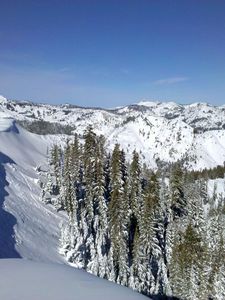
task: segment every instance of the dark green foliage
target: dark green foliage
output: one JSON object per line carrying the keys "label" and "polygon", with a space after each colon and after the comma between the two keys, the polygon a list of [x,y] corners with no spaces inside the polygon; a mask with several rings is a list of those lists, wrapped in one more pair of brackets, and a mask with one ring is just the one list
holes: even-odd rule
{"label": "dark green foliage", "polygon": [[174,219],[178,217],[178,218],[184,216],[186,213],[186,205],[187,205],[185,197],[183,188],[184,182],[184,173],[179,163],[178,163],[173,166],[171,173],[170,179],[171,193],[171,208],[173,212],[173,215]]}
{"label": "dark green foliage", "polygon": [[222,165],[218,165],[217,167],[210,169],[204,169],[201,171],[193,171],[189,172],[189,176],[193,176],[191,177],[195,180],[200,179],[209,179],[224,178],[225,172],[225,165],[221,166]]}
{"label": "dark green foliage", "polygon": [[181,237],[181,240],[175,248],[173,256],[174,255],[180,266],[183,271],[192,265],[196,265],[201,264],[201,259],[203,256],[204,250],[205,250],[202,245],[200,236],[196,232],[191,224],[189,224],[184,234],[180,233]]}
{"label": "dark green foliage", "polygon": [[116,144],[112,154],[111,165],[111,182],[110,180],[111,189],[110,199],[109,206],[109,221],[110,235],[113,255],[113,259],[115,271],[116,276],[118,277],[117,281],[120,283],[127,284],[128,260],[128,253],[123,249],[127,249],[128,239],[128,221],[129,215],[128,208],[129,210],[128,195],[128,188],[127,175],[124,152],[120,150],[119,146],[120,145]]}
{"label": "dark green foliage", "polygon": [[29,131],[33,133],[40,134],[40,135],[55,134],[64,134],[71,135],[75,129],[75,127],[68,125],[63,125],[59,123],[48,122],[43,120],[25,121],[26,120],[22,121],[17,121],[19,125],[20,125]]}

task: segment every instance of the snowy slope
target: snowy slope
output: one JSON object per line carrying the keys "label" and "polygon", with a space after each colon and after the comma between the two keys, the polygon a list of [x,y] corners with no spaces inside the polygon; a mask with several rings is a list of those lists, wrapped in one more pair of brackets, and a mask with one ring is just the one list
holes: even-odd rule
{"label": "snowy slope", "polygon": [[0,257],[23,257],[40,261],[64,262],[62,258],[57,251],[60,232],[59,224],[65,219],[65,216],[59,214],[50,206],[43,205],[40,200],[40,195],[41,191],[38,182],[38,177],[36,167],[46,163],[46,159],[47,147],[53,142],[51,136],[45,137],[39,136],[28,132],[15,124],[15,120],[1,117],[0,120],[0,173],[1,177],[0,186],[0,199],[1,203],[0,214]]}
{"label": "snowy slope", "polygon": [[[78,133],[82,134],[89,123],[93,126],[96,133],[105,135],[108,144],[108,148],[112,150],[115,143],[119,142],[130,157],[134,149],[140,151],[143,161],[156,168],[156,160],[174,161],[180,158],[189,156],[188,166],[195,169],[207,167],[212,167],[225,161],[225,132],[223,128],[223,123],[219,124],[218,119],[225,120],[223,107],[218,108],[210,107],[205,104],[182,106],[175,103],[143,103],[113,110],[89,109],[65,106],[38,105],[27,103],[19,103],[0,98],[0,258],[11,258],[20,257],[40,262],[67,264],[58,252],[60,233],[60,226],[67,218],[64,213],[57,213],[51,205],[46,205],[40,201],[41,190],[38,183],[37,167],[44,168],[47,160],[47,150],[54,143],[64,143],[67,137],[58,135],[37,135],[29,132],[17,124],[15,120],[46,120],[50,122],[59,122],[63,124],[74,124]],[[29,262],[0,260],[0,299],[49,299],[99,299],[138,299],[142,297],[126,289],[115,286],[85,273],[65,266],[60,266],[36,264]],[[215,186],[218,193],[224,196],[225,187],[223,178],[208,183],[209,192],[212,197]],[[15,290],[9,289],[9,280],[16,283],[16,295],[12,294]],[[28,284],[30,281],[41,282],[41,286]],[[62,294],[65,290],[69,291],[66,298]],[[25,290],[25,285],[32,286],[29,290]],[[64,288],[60,291],[61,283],[65,284]],[[193,119],[197,127],[192,126]],[[47,290],[49,294],[42,294]]]}
{"label": "snowy slope", "polygon": [[[144,162],[155,169],[157,160],[172,162],[179,159],[188,158],[188,168],[195,169],[210,168],[223,163],[225,159],[224,134],[225,130],[225,106],[218,107],[210,105],[206,103],[196,103],[188,105],[181,105],[174,102],[164,102],[144,101],[128,106],[109,110],[97,108],[83,108],[71,105],[60,105],[36,104],[29,102],[21,102],[8,100],[1,96],[0,101],[0,112],[17,120],[32,122],[36,120],[43,120],[52,123],[59,123],[62,125],[72,125],[77,133],[82,135],[88,125],[92,125],[96,133],[105,135],[108,148],[112,149],[115,143],[119,142],[130,158],[134,149],[141,152],[141,156]],[[213,153],[219,153],[216,157]]]}
{"label": "snowy slope", "polygon": [[[40,136],[28,132],[15,123],[15,120],[1,116],[0,121],[0,259],[0,299],[8,300],[45,299],[63,300],[88,299],[127,299],[144,299],[145,297],[131,290],[98,278],[83,271],[65,265],[68,264],[58,252],[60,235],[60,224],[66,221],[66,215],[55,211],[51,205],[46,205],[40,201],[40,188],[38,182],[37,166],[45,167],[47,148],[54,142],[59,142],[61,138],[54,136]],[[18,259],[3,259],[6,258],[25,258],[30,260]],[[47,264],[33,262],[49,262]]]}
{"label": "snowy slope", "polygon": [[148,299],[147,298],[129,289],[112,283],[89,274],[84,271],[75,269],[71,267],[53,264],[36,263],[20,259],[2,259],[0,262],[0,298],[6,300],[82,300],[104,300],[102,299],[113,300],[115,299],[124,300]]}

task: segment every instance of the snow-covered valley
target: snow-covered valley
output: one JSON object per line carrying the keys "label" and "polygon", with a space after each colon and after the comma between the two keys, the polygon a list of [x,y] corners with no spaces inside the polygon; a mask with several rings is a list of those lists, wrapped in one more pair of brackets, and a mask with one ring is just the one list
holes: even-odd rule
{"label": "snow-covered valley", "polygon": [[[71,105],[57,105],[39,104],[28,102],[20,102],[6,99],[2,96],[0,99],[0,112],[16,120],[25,123],[27,127],[32,123],[40,127],[45,126],[47,132],[47,125],[50,124],[70,127],[70,132],[75,132],[82,136],[88,125],[92,125],[97,134],[103,134],[106,139],[108,148],[112,150],[115,144],[119,143],[130,158],[134,149],[141,153],[141,157],[144,163],[155,169],[158,161],[173,162],[181,159],[185,160],[188,168],[197,170],[198,169],[211,168],[217,165],[223,165],[225,158],[225,106],[213,106],[206,103],[196,103],[188,105],[180,105],[173,102],[154,102],[144,101],[129,106],[112,109],[90,108],[84,108]],[[35,131],[34,125],[32,128]]]}
{"label": "snow-covered valley", "polygon": [[[225,160],[225,131],[223,127],[224,107],[212,107],[205,104],[182,106],[172,103],[145,102],[113,110],[94,109],[65,106],[59,106],[41,105],[11,101],[1,98],[0,103],[0,249],[0,258],[20,258],[48,264],[43,264],[32,265],[34,263],[0,260],[0,266],[8,276],[1,281],[2,287],[9,285],[8,280],[12,275],[15,281],[22,268],[25,272],[22,281],[30,277],[38,281],[43,271],[50,278],[55,271],[57,276],[48,281],[51,287],[49,291],[51,299],[56,299],[55,295],[62,299],[58,290],[52,290],[55,281],[59,281],[58,272],[68,277],[68,282],[65,288],[75,279],[76,283],[65,299],[89,299],[93,292],[93,299],[105,299],[104,289],[109,290],[110,298],[127,299],[141,299],[142,296],[123,288],[117,290],[117,286],[98,279],[79,270],[75,270],[68,266],[55,266],[50,264],[60,264],[78,266],[77,262],[70,259],[74,256],[75,247],[66,245],[65,249],[60,249],[61,228],[64,224],[68,224],[68,216],[65,210],[58,211],[53,205],[44,203],[41,199],[42,190],[39,173],[45,173],[48,169],[49,152],[54,144],[64,147],[68,137],[73,141],[73,136],[62,134],[49,134],[48,129],[45,135],[33,133],[24,128],[36,121],[71,126],[71,133],[77,133],[83,146],[83,135],[88,125],[92,125],[94,131],[105,136],[107,149],[113,152],[114,144],[119,143],[124,150],[128,160],[132,160],[133,149],[140,153],[141,164],[145,163],[155,170],[158,162],[173,162],[182,159],[184,164],[190,170],[200,170],[204,168],[212,168],[223,164]],[[207,190],[209,197],[208,203],[201,205],[204,209],[204,219],[208,218],[209,211],[223,204],[225,193],[225,182],[224,178],[208,180]],[[9,290],[1,288],[0,298],[9,299],[39,299],[36,288],[28,291],[25,298],[22,283],[18,283],[18,295],[14,298]],[[165,290],[171,296],[171,288],[167,281],[165,265],[161,264],[159,271],[165,278]],[[160,291],[159,278],[154,287],[153,293]],[[135,286],[135,282],[131,282],[130,286],[137,290],[142,291]],[[31,270],[37,265],[37,274]],[[203,201],[197,195],[195,201]],[[31,131],[39,131],[39,123],[36,129]],[[206,225],[211,227],[212,220]],[[73,298],[76,292],[79,298]],[[95,268],[91,269],[85,268],[90,272]],[[0,271],[0,278],[4,275]],[[185,219],[184,228],[187,224]],[[84,287],[80,289],[85,281]],[[47,295],[43,294],[42,299]]]}

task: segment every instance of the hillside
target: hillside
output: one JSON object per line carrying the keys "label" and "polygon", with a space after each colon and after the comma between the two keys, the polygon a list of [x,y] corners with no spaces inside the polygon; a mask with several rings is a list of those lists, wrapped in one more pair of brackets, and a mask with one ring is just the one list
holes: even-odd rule
{"label": "hillside", "polygon": [[[197,300],[203,299],[212,293],[219,300],[223,299],[224,290],[219,288],[224,279],[223,251],[224,217],[224,177],[210,180],[202,175],[196,180],[190,177],[191,173],[184,173],[179,164],[174,164],[168,173],[154,174],[142,167],[142,163],[151,157],[146,151],[146,158],[137,152],[131,154],[129,145],[132,140],[134,149],[140,144],[143,152],[146,145],[140,137],[137,131],[144,119],[141,115],[134,119],[134,115],[146,110],[153,105],[155,110],[159,104],[146,103],[110,111],[98,109],[73,108],[73,118],[77,117],[76,110],[84,112],[89,111],[92,115],[74,123],[70,122],[37,121],[49,126],[44,134],[32,133],[25,129],[29,123],[22,123],[24,127],[18,124],[22,121],[28,122],[29,118],[8,108],[10,101],[1,98],[0,127],[0,258],[24,258],[39,262],[63,264],[71,264],[96,275],[127,286],[156,299],[158,295],[182,297],[186,294]],[[209,137],[223,135],[224,129],[208,130],[198,134],[199,150],[202,156],[202,160],[214,166],[216,161],[210,162],[210,156],[223,160],[223,139],[214,144]],[[109,131],[109,123],[97,119],[84,138],[82,134],[90,120],[97,116],[109,115],[117,121],[130,117],[120,128],[114,128],[104,144],[104,139],[92,132],[103,133]],[[52,130],[64,125],[77,126],[83,121],[76,143],[76,135],[67,142],[68,134],[49,134],[48,130]],[[161,117],[163,129],[169,137],[174,133],[173,128],[166,127],[178,122],[186,124],[181,120],[166,121],[165,117]],[[39,108],[53,110],[53,106],[30,104],[26,104],[30,109]],[[121,133],[121,143],[126,152],[120,151],[114,144],[118,138]],[[192,129],[185,125],[181,128],[186,134],[187,141]],[[157,155],[162,158],[168,149],[162,146]],[[18,111],[21,104],[12,102]],[[40,131],[40,123],[33,131]],[[195,165],[199,167],[201,163],[200,158]],[[59,113],[64,109],[55,106]],[[150,165],[156,166],[153,157]],[[108,150],[112,150],[112,156],[107,155]],[[159,138],[167,139],[158,132]],[[176,256],[177,251],[185,256]],[[187,269],[180,268],[183,262]],[[173,160],[169,154],[167,162]],[[202,277],[202,285],[197,284]],[[201,256],[201,264],[197,261]],[[192,252],[194,245],[196,252]],[[130,115],[125,114],[126,109]],[[48,125],[53,124],[54,128]]]}
{"label": "hillside", "polygon": [[166,103],[143,101],[133,105],[114,109],[84,108],[71,105],[57,105],[39,104],[28,102],[7,100],[3,97],[0,98],[0,111],[16,120],[20,121],[25,128],[37,133],[70,133],[77,132],[81,137],[88,125],[92,125],[97,134],[102,134],[106,137],[108,148],[112,150],[115,143],[120,143],[130,158],[134,149],[141,153],[141,157],[144,163],[155,169],[158,161],[173,162],[182,159],[185,161],[185,165],[190,169],[196,169],[211,168],[217,165],[223,165],[225,158],[225,106],[218,107],[203,103],[196,103],[188,105],[181,105],[171,102]]}
{"label": "hillside", "polygon": [[58,253],[57,249],[60,232],[60,222],[67,218],[65,216],[57,214],[53,208],[45,206],[40,200],[41,189],[38,183],[38,174],[36,168],[40,165],[46,165],[46,161],[47,148],[55,138],[48,136],[40,136],[28,132],[16,124],[14,120],[8,118],[4,118],[0,114],[0,173],[1,177],[0,182],[0,199],[1,203],[0,218],[0,257],[8,258],[21,257],[42,261],[63,262],[62,258]]}
{"label": "hillside", "polygon": [[[18,299],[55,299],[105,299],[106,290],[108,299],[144,299],[144,297],[130,290],[88,274],[84,271],[71,268],[63,256],[59,254],[59,249],[61,230],[61,226],[68,219],[65,213],[56,211],[55,207],[41,203],[41,190],[39,182],[38,167],[44,170],[47,166],[47,150],[53,143],[57,143],[59,138],[55,136],[41,136],[30,133],[22,128],[12,119],[1,113],[0,118],[0,207],[0,298],[7,300]],[[12,281],[15,285],[11,288]],[[60,136],[61,141],[65,138]],[[44,262],[49,264],[39,263]]]}

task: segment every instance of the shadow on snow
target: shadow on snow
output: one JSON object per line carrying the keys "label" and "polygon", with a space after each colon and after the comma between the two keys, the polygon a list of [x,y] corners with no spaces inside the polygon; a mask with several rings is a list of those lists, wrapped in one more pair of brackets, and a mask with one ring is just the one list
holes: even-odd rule
{"label": "shadow on snow", "polygon": [[12,214],[8,212],[4,209],[4,205],[5,197],[9,195],[5,188],[9,185],[9,184],[6,179],[6,173],[5,169],[4,164],[8,163],[15,164],[15,162],[7,156],[1,152],[0,153],[0,258],[17,258],[21,257],[15,248],[14,229],[15,228],[13,228],[16,223],[16,219]]}

